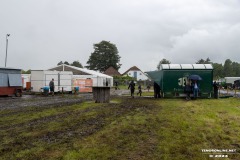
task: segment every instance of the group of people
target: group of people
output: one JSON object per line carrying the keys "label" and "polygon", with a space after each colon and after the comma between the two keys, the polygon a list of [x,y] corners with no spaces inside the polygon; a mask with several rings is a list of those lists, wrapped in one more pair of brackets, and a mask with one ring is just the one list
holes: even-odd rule
{"label": "group of people", "polygon": [[[191,93],[193,93],[193,98],[197,99],[196,98],[198,97],[200,89],[199,86],[198,81],[194,80],[194,82],[193,80],[190,86],[190,82],[186,82],[188,83],[186,84],[184,89],[186,94],[186,99],[189,100],[191,99],[190,96]],[[219,86],[217,82],[216,81],[213,83],[214,97],[215,98],[217,99],[218,97],[218,92]]]}
{"label": "group of people", "polygon": [[[154,83],[154,87],[153,85],[154,91],[154,97],[157,98],[161,98],[160,90],[161,92],[161,90],[159,85],[155,82]],[[130,88],[131,96],[133,99],[134,97],[135,85],[134,81],[131,81],[128,87],[129,90]],[[143,96],[142,95],[142,87],[140,83],[138,86],[138,91],[137,95]],[[148,92],[150,88],[150,85],[148,85],[147,88]]]}
{"label": "group of people", "polygon": [[186,94],[186,100],[190,100],[191,98],[190,99],[190,94],[193,93],[193,98],[196,99],[198,97],[199,93],[200,90],[199,85],[197,80],[193,80],[195,81],[192,81],[191,85],[190,82],[187,82],[185,86],[184,90]]}
{"label": "group of people", "polygon": [[[188,81],[185,85],[184,91],[186,94],[186,99],[189,100],[191,99],[190,96],[191,93],[193,93],[193,98],[196,99],[198,97],[199,93],[200,90],[199,85],[197,80],[193,80],[191,84]],[[161,97],[160,92],[160,87],[155,81],[154,83],[154,96],[155,98],[159,98]],[[129,83],[128,89],[130,89],[131,95],[131,97],[135,98],[134,97],[135,88],[135,84],[133,80]],[[213,84],[214,94],[214,98],[218,98],[218,90],[219,86],[217,82],[215,81]],[[49,84],[50,92],[52,95],[53,97],[54,95],[54,90],[55,86],[54,83],[54,79],[52,79]],[[142,87],[140,83],[138,86],[138,91],[137,95],[139,94],[141,97],[142,93]],[[118,84],[116,81],[115,84],[115,88],[116,90],[120,88],[118,88]],[[150,87],[149,84],[147,88],[149,91]]]}
{"label": "group of people", "polygon": [[[134,98],[135,84],[133,80],[132,80],[129,85],[128,88],[129,89],[130,89],[132,99],[133,98]],[[140,83],[138,86],[138,91],[137,96],[139,94],[141,97],[142,93],[142,88]]]}

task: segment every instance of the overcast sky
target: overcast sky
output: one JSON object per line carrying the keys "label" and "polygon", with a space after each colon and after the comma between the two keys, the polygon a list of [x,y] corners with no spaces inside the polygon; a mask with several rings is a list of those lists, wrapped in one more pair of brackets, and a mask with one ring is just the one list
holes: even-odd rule
{"label": "overcast sky", "polygon": [[77,59],[85,66],[88,59],[93,50],[93,44],[98,43],[103,40],[109,41],[117,46],[121,58],[120,62],[122,65],[120,72],[122,73],[134,65],[138,67],[143,71],[155,70],[158,63],[161,59],[165,58],[171,61],[171,63],[194,63],[201,58],[205,59],[209,57],[213,62],[222,63],[228,58],[236,62],[240,62],[240,0],[0,0],[0,66],[5,66],[6,42],[6,34],[10,33],[8,52],[7,67],[21,68],[25,70],[30,69],[47,69],[54,66],[60,61],[65,61],[72,62]]}

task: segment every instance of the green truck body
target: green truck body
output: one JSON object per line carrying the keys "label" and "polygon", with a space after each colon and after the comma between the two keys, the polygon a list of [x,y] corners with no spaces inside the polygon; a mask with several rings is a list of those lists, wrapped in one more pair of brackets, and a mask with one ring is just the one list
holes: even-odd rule
{"label": "green truck body", "polygon": [[184,92],[184,88],[187,82],[191,83],[192,81],[187,78],[191,75],[198,75],[203,79],[199,81],[198,82],[200,90],[199,94],[200,95],[198,96],[208,98],[206,97],[211,97],[212,92],[213,72],[213,68],[211,64],[162,64],[159,71],[156,71],[146,72],[149,77],[160,86],[161,90],[161,95],[164,97],[182,97],[186,96]]}

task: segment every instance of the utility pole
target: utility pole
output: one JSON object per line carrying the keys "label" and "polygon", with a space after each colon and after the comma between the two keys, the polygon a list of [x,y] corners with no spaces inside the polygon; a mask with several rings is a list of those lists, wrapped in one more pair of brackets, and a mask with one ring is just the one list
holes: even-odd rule
{"label": "utility pole", "polygon": [[6,37],[6,51],[5,64],[5,68],[6,66],[7,61],[7,57],[8,43],[8,38],[10,35],[11,34],[7,34]]}

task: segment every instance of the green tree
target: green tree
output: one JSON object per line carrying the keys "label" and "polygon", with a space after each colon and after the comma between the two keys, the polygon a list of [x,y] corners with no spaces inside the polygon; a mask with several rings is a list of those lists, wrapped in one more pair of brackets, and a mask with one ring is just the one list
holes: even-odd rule
{"label": "green tree", "polygon": [[157,69],[160,70],[161,63],[162,64],[170,64],[172,63],[168,60],[164,58],[164,59],[161,60],[157,66]]}
{"label": "green tree", "polygon": [[223,78],[223,65],[221,64],[215,63],[211,64],[213,65],[213,79],[216,79]]}
{"label": "green tree", "polygon": [[80,67],[78,68],[83,68],[82,64],[78,61],[73,61],[73,63],[71,63],[71,66]]}
{"label": "green tree", "polygon": [[225,60],[223,71],[224,78],[225,77],[229,77],[233,76],[234,72],[233,74],[232,61],[230,59],[226,59],[228,60]]}
{"label": "green tree", "polygon": [[195,63],[198,64],[211,64],[212,63],[210,59],[208,57],[206,60],[202,59],[199,60]]}
{"label": "green tree", "polygon": [[66,60],[63,64],[70,65]]}
{"label": "green tree", "polygon": [[91,54],[88,61],[87,62],[88,66],[85,67],[92,70],[99,70],[100,72],[104,72],[105,70],[111,66],[117,70],[120,68],[121,64],[119,63],[121,58],[118,54],[118,50],[115,44],[113,44],[107,41],[100,41],[102,42],[93,45],[94,47],[94,52],[92,53]]}
{"label": "green tree", "polygon": [[240,75],[240,64],[236,62],[232,62],[233,76],[235,77],[239,77]]}
{"label": "green tree", "polygon": [[61,61],[56,65],[62,65],[64,63]]}
{"label": "green tree", "polygon": [[30,69],[26,71],[22,70],[21,73],[22,74],[31,74],[31,70]]}

